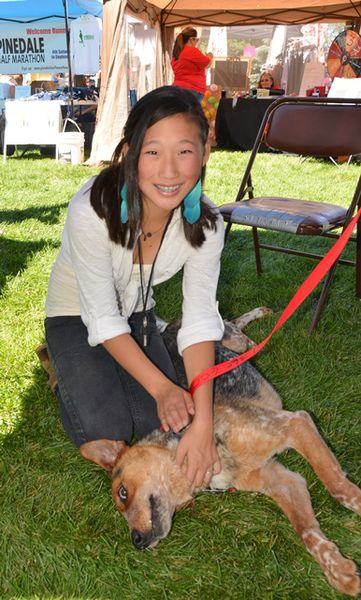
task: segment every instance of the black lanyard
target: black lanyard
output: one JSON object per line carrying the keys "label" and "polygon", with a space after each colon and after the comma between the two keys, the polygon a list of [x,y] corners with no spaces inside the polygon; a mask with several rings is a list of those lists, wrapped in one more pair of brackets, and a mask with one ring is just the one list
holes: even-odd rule
{"label": "black lanyard", "polygon": [[171,220],[173,215],[173,210],[170,214],[164,229],[157,252],[153,261],[149,278],[146,290],[144,284],[144,269],[142,255],[141,245],[140,241],[140,237],[138,237],[137,243],[140,274],[140,278],[142,299],[143,309],[142,332],[142,339],[143,347],[147,347],[148,343],[148,317],[146,313],[146,309],[147,305],[153,278],[154,270],[156,261],[166,233]]}

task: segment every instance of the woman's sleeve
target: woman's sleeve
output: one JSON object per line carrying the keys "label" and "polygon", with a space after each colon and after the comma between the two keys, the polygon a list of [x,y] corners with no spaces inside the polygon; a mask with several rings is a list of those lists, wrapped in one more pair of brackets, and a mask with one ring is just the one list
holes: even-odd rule
{"label": "woman's sleeve", "polygon": [[216,298],[220,266],[220,260],[224,242],[224,227],[222,218],[219,214],[216,231],[212,230],[205,230],[206,240],[200,248],[193,248],[190,256],[184,265],[183,280],[183,291],[182,324],[178,334],[178,349],[180,354],[189,346],[203,341],[220,340],[223,335],[224,328],[223,321],[218,311],[218,304]]}
{"label": "woman's sleeve", "polygon": [[191,60],[200,68],[205,68],[209,65],[212,60],[210,57],[204,54],[197,48],[192,48],[192,53]]}
{"label": "woman's sleeve", "polygon": [[105,222],[97,216],[90,204],[76,202],[69,205],[66,227],[71,258],[79,291],[81,317],[88,330],[88,340],[90,345],[94,346],[118,335],[124,333],[128,333],[130,329],[126,318],[121,316],[116,296],[111,253],[111,244]]}

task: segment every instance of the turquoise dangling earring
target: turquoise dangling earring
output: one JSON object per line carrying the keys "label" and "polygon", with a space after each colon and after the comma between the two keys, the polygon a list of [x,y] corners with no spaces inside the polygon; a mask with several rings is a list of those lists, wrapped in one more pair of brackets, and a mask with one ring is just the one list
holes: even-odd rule
{"label": "turquoise dangling earring", "polygon": [[122,224],[123,224],[127,223],[128,219],[127,197],[127,191],[126,184],[124,183],[121,189],[120,196],[121,196],[120,213],[120,219]]}
{"label": "turquoise dangling earring", "polygon": [[196,184],[183,200],[183,214],[185,218],[189,224],[194,224],[200,218],[201,212],[200,201],[202,193],[202,189],[201,180],[199,179]]}

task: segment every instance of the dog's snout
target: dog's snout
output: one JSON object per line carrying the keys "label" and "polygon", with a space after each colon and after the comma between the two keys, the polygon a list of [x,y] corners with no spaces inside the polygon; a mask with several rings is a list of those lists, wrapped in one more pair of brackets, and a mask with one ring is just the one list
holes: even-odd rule
{"label": "dog's snout", "polygon": [[146,532],[142,532],[135,529],[133,529],[131,533],[131,539],[134,546],[138,549],[144,549],[150,544],[151,540],[151,536],[150,534]]}

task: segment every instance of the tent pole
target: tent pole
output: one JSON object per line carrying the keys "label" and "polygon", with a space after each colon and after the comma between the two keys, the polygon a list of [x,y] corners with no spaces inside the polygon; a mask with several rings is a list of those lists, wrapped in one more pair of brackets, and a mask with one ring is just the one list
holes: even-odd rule
{"label": "tent pole", "polygon": [[64,9],[66,36],[67,58],[68,62],[69,82],[70,104],[70,112],[68,103],[68,112],[67,116],[73,118],[74,113],[73,94],[73,90],[72,71],[71,66],[70,43],[70,37],[69,26],[68,13],[67,0],[62,0]]}

